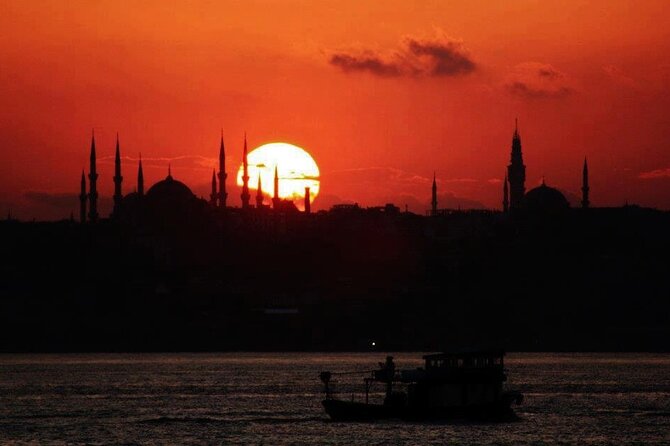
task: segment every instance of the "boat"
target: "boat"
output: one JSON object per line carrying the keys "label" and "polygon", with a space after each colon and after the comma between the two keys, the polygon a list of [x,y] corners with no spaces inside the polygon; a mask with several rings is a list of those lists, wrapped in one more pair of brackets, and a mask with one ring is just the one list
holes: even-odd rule
{"label": "boat", "polygon": [[[522,403],[524,397],[519,391],[506,390],[504,384],[507,378],[503,360],[505,354],[503,350],[480,350],[445,352],[423,356],[424,367],[404,370],[396,369],[392,356],[387,356],[385,362],[379,364],[378,369],[363,372],[321,372],[320,378],[325,387],[325,399],[321,402],[327,414],[335,421],[372,421],[384,419],[419,420],[467,420],[493,422],[519,420],[511,406]],[[336,375],[363,373],[367,375],[364,379],[365,394],[364,401],[356,401],[337,398],[332,381]],[[383,403],[370,402],[370,391],[374,384],[381,384],[385,387]]]}

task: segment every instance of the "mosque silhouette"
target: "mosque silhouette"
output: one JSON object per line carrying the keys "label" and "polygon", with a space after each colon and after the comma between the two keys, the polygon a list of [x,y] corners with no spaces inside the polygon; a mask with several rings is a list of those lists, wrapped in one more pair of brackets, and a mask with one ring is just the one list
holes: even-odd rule
{"label": "mosque silhouette", "polygon": [[[122,194],[123,182],[120,147],[118,133],[116,141],[113,210],[109,218],[123,222],[136,221],[140,218],[147,219],[166,219],[175,220],[205,215],[208,211],[219,210],[219,215],[236,211],[248,212],[252,210],[267,211],[268,205],[264,205],[264,195],[259,175],[254,207],[250,202],[248,152],[246,134],[244,138],[242,187],[241,194],[241,209],[227,206],[226,180],[228,176],[226,169],[224,140],[222,132],[220,143],[219,158],[219,172],[213,171],[211,182],[211,192],[209,201],[197,197],[188,186],[173,178],[169,164],[167,177],[153,185],[145,193],[142,161],[140,156],[137,173],[137,185],[136,190],[126,195]],[[88,178],[88,193],[86,187],[86,174],[82,171],[79,199],[80,203],[80,222],[89,222],[94,223],[99,221],[97,183],[98,178],[95,135],[91,134],[90,163]],[[279,170],[275,167],[272,208],[275,212],[288,213],[300,212],[292,200],[279,198]],[[311,214],[310,188],[306,186],[304,198],[304,214]]]}
{"label": "mosque silhouette", "polygon": [[[219,153],[219,172],[212,171],[210,201],[196,197],[187,185],[173,178],[169,164],[167,177],[150,187],[145,194],[143,170],[141,156],[138,163],[136,190],[124,196],[122,192],[123,182],[119,137],[116,141],[113,210],[110,217],[115,220],[136,222],[140,219],[171,219],[188,218],[194,215],[215,215],[210,211],[217,210],[219,217],[232,213],[272,210],[279,213],[295,214],[299,212],[292,200],[281,199],[278,194],[280,177],[275,167],[273,197],[270,205],[264,205],[264,195],[259,175],[254,206],[251,202],[251,195],[249,190],[248,155],[246,133],[244,138],[241,198],[241,209],[227,206],[228,193],[226,183],[227,178],[224,140],[222,131]],[[565,213],[570,207],[568,201],[558,189],[548,186],[543,178],[541,185],[526,192],[525,183],[525,172],[518,123],[514,125],[510,161],[503,182],[502,212],[506,214],[551,215]],[[80,192],[80,222],[96,223],[99,219],[98,206],[96,153],[95,134],[91,138],[90,161],[87,193],[86,174],[82,170]],[[437,182],[434,175],[432,186],[431,209],[427,212],[431,217],[452,213],[453,209],[439,209],[438,204]],[[581,209],[590,208],[588,168],[585,157],[582,174],[582,192]],[[304,214],[311,214],[310,190],[307,186],[304,197]],[[357,205],[335,205],[334,210],[356,209]],[[382,208],[376,207],[372,209],[399,210],[395,206],[388,204]]]}

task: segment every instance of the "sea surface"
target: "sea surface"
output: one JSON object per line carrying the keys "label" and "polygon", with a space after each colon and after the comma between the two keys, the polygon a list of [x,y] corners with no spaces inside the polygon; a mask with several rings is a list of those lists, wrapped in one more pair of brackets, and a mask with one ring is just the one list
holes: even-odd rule
{"label": "sea surface", "polygon": [[[341,371],[370,370],[385,358],[382,352],[360,354],[274,353],[166,354],[0,355],[0,443],[5,444],[262,444],[266,445],[287,444],[442,444],[517,445],[568,444],[595,445],[670,444],[670,354],[509,354],[506,359],[510,387],[524,392],[526,400],[516,409],[521,421],[499,424],[377,422],[373,423],[330,423],[321,407],[322,387],[318,377],[321,370]],[[362,399],[361,376],[343,375],[338,378],[342,398]],[[397,367],[419,367],[420,353],[395,354]],[[382,389],[378,387],[372,398],[380,398]]]}

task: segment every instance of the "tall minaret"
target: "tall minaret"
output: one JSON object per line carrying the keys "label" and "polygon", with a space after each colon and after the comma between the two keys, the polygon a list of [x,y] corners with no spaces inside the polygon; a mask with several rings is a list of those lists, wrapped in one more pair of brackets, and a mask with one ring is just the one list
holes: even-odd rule
{"label": "tall minaret", "polygon": [[119,137],[117,132],[116,146],[115,161],[115,174],[113,179],[115,186],[115,190],[113,198],[114,203],[113,216],[118,214],[123,196],[122,195],[122,182],[123,178],[121,174],[121,163],[120,156]]}
{"label": "tall minaret", "polygon": [[584,160],[583,170],[583,174],[582,197],[582,203],[581,201],[582,208],[588,208],[590,205],[589,196],[590,186],[589,188],[588,168],[586,156]]}
{"label": "tall minaret", "polygon": [[98,219],[97,202],[98,196],[96,184],[98,176],[96,168],[96,159],[95,144],[94,133],[92,133],[92,137],[90,157],[90,169],[88,177],[89,177],[89,212],[88,217],[90,222],[96,222]]}
{"label": "tall minaret", "polygon": [[263,199],[264,201],[263,195],[260,172],[259,172],[257,188],[256,202],[256,206],[258,209],[262,208],[263,204]]}
{"label": "tall minaret", "polygon": [[216,174],[215,169],[213,169],[212,178],[211,189],[210,200],[210,204],[214,207],[216,207],[218,194],[217,193],[217,185]]}
{"label": "tall minaret", "polygon": [[275,166],[274,179],[274,190],[273,197],[272,201],[274,210],[275,209],[279,209],[280,202],[279,193],[279,185],[278,166]]}
{"label": "tall minaret", "polygon": [[509,194],[509,204],[511,211],[521,207],[525,193],[525,166],[523,162],[520,137],[518,130],[518,121],[515,119],[515,129],[513,137],[511,156],[511,160],[508,166],[508,180],[510,189]]}
{"label": "tall minaret", "polygon": [[137,181],[137,191],[139,196],[142,197],[144,194],[144,182],[142,164],[141,154],[140,153],[139,158],[138,174]]}
{"label": "tall minaret", "polygon": [[431,211],[431,215],[435,216],[436,214],[437,216],[437,208],[438,204],[437,199],[437,188],[435,172],[434,171],[434,176],[432,186],[432,190]]}
{"label": "tall minaret", "polygon": [[305,187],[304,206],[304,212],[305,214],[309,214],[311,213],[310,192],[310,187]]}
{"label": "tall minaret", "polygon": [[504,177],[503,194],[503,212],[506,213],[509,211],[509,197],[508,182],[508,178],[506,173]]}
{"label": "tall minaret", "polygon": [[226,209],[227,204],[227,200],[226,183],[227,175],[225,165],[225,151],[223,137],[223,129],[221,132],[220,150],[219,159],[219,172],[218,176],[219,184],[219,190],[218,203],[219,207]]}
{"label": "tall minaret", "polygon": [[241,195],[242,205],[242,209],[247,209],[249,206],[250,195],[248,185],[249,178],[248,171],[248,158],[246,132],[244,138],[243,163],[243,174],[242,178],[243,182],[243,186]]}
{"label": "tall minaret", "polygon": [[87,198],[86,189],[86,182],[84,170],[82,169],[80,192],[79,198],[80,200],[80,222],[85,224],[86,220],[86,202]]}

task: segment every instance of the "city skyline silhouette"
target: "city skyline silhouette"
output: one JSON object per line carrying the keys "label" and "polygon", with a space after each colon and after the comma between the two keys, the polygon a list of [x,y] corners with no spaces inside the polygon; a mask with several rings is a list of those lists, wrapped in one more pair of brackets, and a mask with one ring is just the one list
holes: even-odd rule
{"label": "city skyline silhouette", "polygon": [[369,207],[391,202],[421,214],[429,203],[424,192],[436,170],[440,193],[456,207],[499,209],[511,120],[518,116],[526,150],[527,184],[535,188],[543,181],[559,188],[574,206],[581,196],[581,179],[574,168],[588,156],[598,206],[611,207],[629,203],[670,210],[668,127],[662,117],[668,106],[668,51],[662,3],[650,1],[637,5],[566,2],[558,13],[518,2],[496,5],[456,3],[431,5],[416,10],[401,2],[374,11],[378,20],[369,22],[371,6],[344,2],[333,16],[324,5],[297,2],[317,22],[302,20],[278,4],[266,6],[276,21],[258,14],[251,5],[203,5],[195,10],[184,4],[166,6],[147,4],[128,9],[118,5],[51,5],[42,9],[11,2],[1,21],[6,37],[0,45],[4,57],[2,114],[7,124],[0,129],[3,158],[0,169],[0,210],[23,220],[60,219],[78,211],[62,204],[73,193],[72,174],[86,167],[90,128],[95,128],[98,139],[101,210],[112,210],[115,136],[120,132],[125,163],[145,154],[145,174],[148,185],[163,179],[169,161],[176,175],[200,196],[209,196],[209,177],[218,157],[212,147],[222,125],[232,144],[229,165],[241,165],[240,141],[245,130],[250,132],[250,145],[282,140],[305,148],[318,161],[327,190],[314,202],[316,210],[351,201]]}

